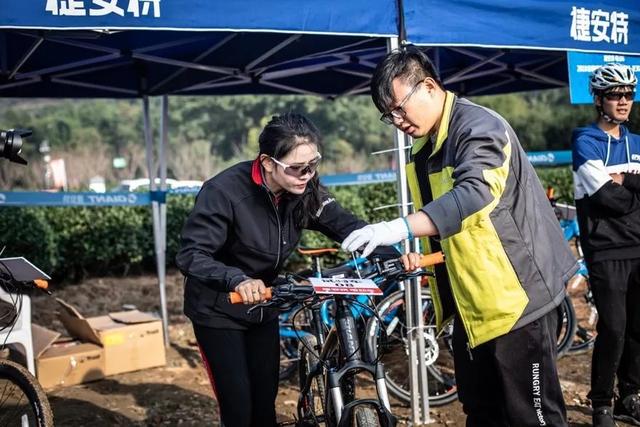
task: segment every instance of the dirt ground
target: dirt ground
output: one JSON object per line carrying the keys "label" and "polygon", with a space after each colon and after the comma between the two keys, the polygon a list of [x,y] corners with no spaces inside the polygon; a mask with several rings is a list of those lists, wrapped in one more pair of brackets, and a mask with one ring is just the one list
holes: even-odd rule
{"label": "dirt ground", "polygon": [[[212,400],[212,392],[197,349],[190,323],[182,314],[182,278],[177,272],[171,272],[167,279],[167,291],[171,345],[167,352],[167,366],[114,376],[96,382],[48,391],[57,426],[149,426],[168,425],[192,426],[219,426],[216,403]],[[123,305],[131,304],[143,311],[159,311],[159,295],[156,278],[152,276],[90,279],[78,285],[68,285],[59,288],[53,287],[54,295],[76,306],[86,317],[121,310]],[[591,418],[586,395],[588,391],[590,357],[588,353],[564,358],[559,363],[560,375],[571,426],[589,426]],[[53,298],[46,295],[36,295],[33,299],[34,322],[64,333],[64,329],[56,317],[57,304]],[[459,402],[432,409],[433,426],[464,426],[464,417]],[[277,402],[279,421],[292,420],[297,400],[296,386],[290,383],[282,383]],[[393,411],[401,426],[411,424],[411,409],[392,400]]]}

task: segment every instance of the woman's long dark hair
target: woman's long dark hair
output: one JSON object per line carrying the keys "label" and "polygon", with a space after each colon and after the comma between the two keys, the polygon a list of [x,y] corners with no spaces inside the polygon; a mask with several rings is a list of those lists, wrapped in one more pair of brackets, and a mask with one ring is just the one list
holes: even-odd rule
{"label": "woman's long dark hair", "polygon": [[[284,157],[297,146],[304,144],[315,144],[321,152],[322,142],[320,133],[314,124],[307,118],[301,114],[287,113],[272,118],[260,134],[259,141],[260,154],[265,154],[278,160]],[[301,197],[299,208],[294,211],[296,223],[300,228],[306,227],[310,222],[320,207],[324,196],[327,192],[326,188],[320,184],[317,172],[307,183],[307,189]]]}

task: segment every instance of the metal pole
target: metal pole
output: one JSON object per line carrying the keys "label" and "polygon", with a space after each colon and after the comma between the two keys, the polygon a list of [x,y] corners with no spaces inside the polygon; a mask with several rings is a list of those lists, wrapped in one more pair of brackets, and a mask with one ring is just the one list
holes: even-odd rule
{"label": "metal pole", "polygon": [[[423,329],[422,308],[420,285],[417,280],[410,280],[405,288],[406,314],[406,323],[409,334],[408,348],[409,352],[409,369],[411,394],[412,424],[416,426],[432,423],[429,413],[428,388],[425,360],[425,348],[422,333]],[[405,216],[409,215],[409,196],[407,188],[406,172],[405,168],[407,161],[405,147],[411,144],[410,138],[396,128],[394,135],[394,140],[396,148],[398,173],[397,174],[397,185],[399,197],[400,215]],[[399,47],[399,43],[397,38],[389,38],[388,51]],[[413,242],[405,241],[405,254],[410,251]]]}
{"label": "metal pole", "polygon": [[[158,270],[162,320],[165,333],[165,346],[169,346],[167,301],[166,298],[166,228],[167,204],[165,198],[160,205],[160,222],[159,226],[160,234],[159,236],[160,242],[158,253]],[[160,162],[160,187],[161,191],[166,192],[167,188],[166,183],[167,173],[166,150],[166,146],[168,138],[168,95],[163,95],[161,102],[161,108],[162,112],[161,119],[161,136],[158,154]]]}
{"label": "metal pole", "polygon": [[[149,100],[147,95],[143,95],[143,112],[146,156],[148,173],[150,182],[150,190],[154,195],[157,188],[155,180],[156,176],[156,170],[154,166],[153,151],[153,139],[151,130],[149,108]],[[154,245],[156,257],[156,262],[158,277],[160,282],[160,261],[159,256],[161,244],[160,239],[160,212],[158,200],[152,200],[152,215],[154,239]],[[166,328],[167,322],[163,316],[163,331],[166,345],[168,342],[168,329]]]}

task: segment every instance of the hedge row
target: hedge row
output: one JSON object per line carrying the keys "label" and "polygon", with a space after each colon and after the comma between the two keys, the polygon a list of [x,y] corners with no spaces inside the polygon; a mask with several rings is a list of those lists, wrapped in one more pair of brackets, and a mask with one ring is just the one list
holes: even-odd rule
{"label": "hedge row", "polygon": [[[120,207],[92,208],[64,207],[32,208],[2,207],[0,211],[0,244],[6,247],[3,256],[26,256],[45,271],[52,273],[56,279],[79,280],[87,275],[126,274],[130,271],[152,270],[154,263],[154,249],[150,207]],[[394,218],[397,214],[395,183],[333,188],[333,193],[343,206],[366,220],[373,222]],[[173,195],[168,198],[167,211],[167,260],[171,266],[179,244],[180,229],[193,204],[193,196],[185,195],[177,196]],[[539,175],[544,186],[551,185],[555,187],[557,195],[570,199],[572,194],[570,169],[565,168],[539,170]],[[323,246],[333,244],[318,233],[306,232],[301,243],[306,246]],[[297,263],[303,261],[295,255],[290,262]],[[388,205],[392,207],[378,209]]]}

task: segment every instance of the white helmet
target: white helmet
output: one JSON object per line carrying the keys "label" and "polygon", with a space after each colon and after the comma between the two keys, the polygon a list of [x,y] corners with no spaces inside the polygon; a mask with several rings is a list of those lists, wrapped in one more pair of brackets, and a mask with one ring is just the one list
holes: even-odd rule
{"label": "white helmet", "polygon": [[631,67],[622,64],[614,63],[609,63],[594,70],[590,77],[590,90],[593,95],[597,92],[605,91],[611,88],[623,86],[631,86],[635,89],[637,83],[637,79]]}

